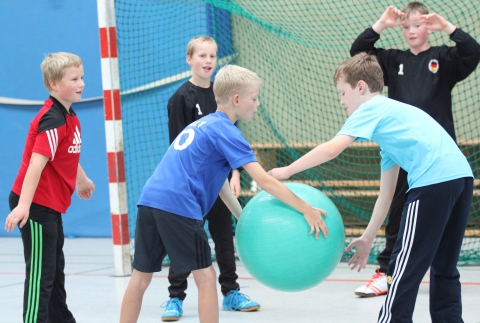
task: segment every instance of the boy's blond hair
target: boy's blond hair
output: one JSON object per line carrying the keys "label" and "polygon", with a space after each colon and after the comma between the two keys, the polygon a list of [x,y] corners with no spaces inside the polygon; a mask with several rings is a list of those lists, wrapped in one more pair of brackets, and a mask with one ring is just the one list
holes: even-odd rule
{"label": "boy's blond hair", "polygon": [[402,10],[403,14],[404,13],[406,18],[408,18],[411,13],[415,13],[417,12],[421,14],[421,15],[425,15],[429,13],[428,9],[426,5],[420,2],[409,2]]}
{"label": "boy's blond hair", "polygon": [[187,56],[188,56],[192,57],[195,52],[195,51],[197,44],[200,44],[204,42],[211,42],[217,46],[217,55],[218,53],[218,46],[213,38],[209,36],[197,36],[192,39],[191,39],[187,45]]}
{"label": "boy's blond hair", "polygon": [[256,86],[261,86],[261,80],[257,75],[257,74],[243,67],[232,65],[226,65],[220,69],[215,78],[213,89],[217,104],[226,105],[231,97],[235,94],[242,95],[252,90]]}
{"label": "boy's blond hair", "polygon": [[42,75],[45,87],[49,92],[53,91],[50,85],[50,81],[54,81],[54,82],[59,84],[64,76],[67,68],[72,67],[80,67],[83,63],[80,57],[74,54],[69,53],[65,52],[59,52],[55,53],[51,53],[47,55],[41,64]]}
{"label": "boy's blond hair", "polygon": [[382,70],[375,56],[370,55],[366,53],[360,53],[344,61],[336,70],[334,76],[334,82],[336,85],[341,77],[345,83],[350,84],[352,88],[355,88],[359,81],[362,80],[368,84],[370,92],[382,92],[384,83]]}

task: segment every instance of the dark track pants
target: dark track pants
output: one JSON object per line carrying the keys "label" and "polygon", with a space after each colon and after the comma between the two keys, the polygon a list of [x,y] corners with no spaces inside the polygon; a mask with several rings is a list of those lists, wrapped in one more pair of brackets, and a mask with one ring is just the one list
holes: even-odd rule
{"label": "dark track pants", "polygon": [[391,257],[392,252],[399,232],[400,224],[405,203],[405,195],[408,189],[407,172],[400,168],[397,181],[395,193],[390,207],[390,211],[385,231],[386,244],[384,250],[377,256],[377,260],[381,272],[386,274]]}
{"label": "dark track pants", "polygon": [[388,275],[389,289],[385,302],[380,312],[378,322],[389,322],[396,323],[411,322],[419,286],[423,277],[430,266],[430,315],[433,323],[454,323],[463,322],[461,317],[462,313],[460,276],[456,266],[458,260],[471,206],[473,189],[473,178],[462,178],[433,185],[413,189],[408,192],[397,241],[394,247],[387,274]]}
{"label": "dark track pants", "polygon": [[[231,212],[219,197],[217,199],[212,208],[205,218],[208,222],[209,231],[215,246],[216,260],[220,270],[219,281],[221,288],[222,294],[225,295],[232,290],[240,288],[237,282],[238,277],[236,273],[236,268],[234,250]],[[188,286],[187,279],[190,273],[174,274],[170,265],[168,280],[169,279],[170,285],[168,289],[170,294],[170,298],[178,297],[179,299],[184,300],[186,296],[185,292]]]}
{"label": "dark track pants", "polygon": [[[24,248],[24,255],[26,266],[26,274],[24,288],[24,307],[23,314],[24,322],[31,323],[38,322],[47,323],[74,323],[75,319],[66,304],[65,277],[64,271],[65,261],[63,251],[64,237],[61,213],[32,202],[29,219],[24,227],[20,229]],[[9,202],[11,210],[18,205],[19,196],[11,192]]]}

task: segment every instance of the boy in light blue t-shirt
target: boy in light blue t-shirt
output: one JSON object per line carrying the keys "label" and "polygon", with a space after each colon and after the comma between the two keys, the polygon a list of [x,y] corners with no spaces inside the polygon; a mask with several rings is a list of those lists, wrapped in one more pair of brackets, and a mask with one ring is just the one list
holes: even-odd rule
{"label": "boy in light blue t-shirt", "polygon": [[430,311],[433,322],[461,322],[461,290],[458,271],[456,267],[471,207],[473,188],[473,174],[465,157],[444,129],[426,113],[415,107],[382,96],[383,82],[382,70],[375,57],[362,53],[347,60],[337,68],[334,79],[341,97],[341,104],[350,116],[334,139],[320,145],[289,166],[272,170],[268,173],[278,179],[285,179],[296,173],[326,162],[334,158],[356,140],[374,140],[381,148],[381,169],[380,192],[369,223],[363,235],[351,242],[347,249],[357,248],[349,263],[353,269],[357,267],[359,271],[366,266],[373,241],[386,216],[394,194],[397,177],[401,166],[408,174],[409,189],[406,195],[400,230],[387,271],[388,290],[387,297],[379,315],[378,322],[411,322],[420,282],[430,266]]}

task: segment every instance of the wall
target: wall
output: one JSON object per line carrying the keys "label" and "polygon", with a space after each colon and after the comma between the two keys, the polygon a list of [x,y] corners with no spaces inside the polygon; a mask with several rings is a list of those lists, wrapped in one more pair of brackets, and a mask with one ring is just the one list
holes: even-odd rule
{"label": "wall", "polygon": [[[0,2],[0,44],[7,44],[0,52],[0,138],[4,139],[0,147],[0,155],[5,156],[0,168],[0,223],[4,223],[5,218],[9,214],[8,197],[19,167],[30,120],[34,118],[48,94],[44,87],[39,66],[45,54],[58,51],[72,52],[83,58],[86,86],[82,102],[72,105],[82,123],[82,144],[81,165],[97,186],[91,201],[83,201],[74,194],[71,206],[64,217],[65,235],[70,236],[111,236],[108,185],[100,63],[100,58],[96,0],[57,0],[43,1],[25,0],[20,2]],[[122,108],[128,200],[131,230],[130,235],[134,235],[136,202],[144,184],[168,147],[168,136],[166,107],[168,99],[189,76],[182,76],[161,85],[154,85],[145,91],[137,88],[179,75],[190,70],[185,60],[185,47],[191,38],[198,35],[214,35],[219,45],[219,58],[232,54],[229,14],[220,11],[199,0],[170,0],[166,1],[146,0],[116,0],[116,13],[120,77],[122,96]],[[17,228],[13,234],[0,229],[0,236],[19,236]],[[216,28],[223,28],[224,32],[216,35]]]}
{"label": "wall", "polygon": [[[82,144],[81,163],[87,174],[95,183],[96,189],[90,201],[81,200],[74,194],[71,207],[63,217],[66,236],[98,236],[105,237],[111,235],[106,156],[100,64],[96,0],[73,1],[75,0],[47,1],[21,0],[23,1],[0,1],[0,42],[2,46],[0,53],[0,103],[0,155],[2,159],[0,169],[0,223],[4,223],[6,217],[9,213],[8,196],[18,171],[30,120],[34,118],[42,103],[49,95],[43,85],[40,64],[46,54],[61,51],[71,52],[80,56],[84,62],[85,80],[86,85],[83,97],[87,102],[76,103],[72,106],[80,119],[82,127]],[[12,233],[7,233],[1,226],[0,236],[19,236],[18,228]],[[12,101],[23,104],[7,104]]]}

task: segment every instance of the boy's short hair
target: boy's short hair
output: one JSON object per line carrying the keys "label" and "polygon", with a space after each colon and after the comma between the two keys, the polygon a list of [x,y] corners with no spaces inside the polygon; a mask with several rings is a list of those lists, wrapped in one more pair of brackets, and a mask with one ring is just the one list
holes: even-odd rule
{"label": "boy's short hair", "polygon": [[402,11],[405,15],[406,19],[410,14],[414,12],[417,12],[421,14],[421,15],[425,15],[429,13],[428,9],[426,5],[420,2],[409,2],[402,10]]}
{"label": "boy's short hair", "polygon": [[244,94],[250,91],[253,87],[261,85],[261,79],[257,75],[257,74],[245,68],[229,64],[221,68],[217,74],[214,81],[213,90],[217,104],[227,104],[228,100],[235,94]]}
{"label": "boy's short hair", "polygon": [[[187,45],[187,56],[191,56],[190,57],[195,53],[196,45],[205,42],[211,42],[217,45],[214,39],[215,38],[213,38],[209,36],[197,36],[192,39],[191,39]],[[218,45],[217,47],[217,55],[218,53]]]}
{"label": "boy's short hair", "polygon": [[78,55],[65,52],[59,52],[55,53],[51,53],[47,55],[41,64],[42,75],[45,87],[51,93],[52,89],[49,82],[53,80],[56,84],[61,81],[65,74],[66,69],[70,67],[78,67],[84,64],[81,59]]}
{"label": "boy's short hair", "polygon": [[341,77],[344,81],[352,86],[354,89],[361,79],[368,84],[370,92],[382,92],[384,84],[383,73],[381,68],[375,56],[370,55],[366,53],[360,53],[344,61],[336,70],[334,76],[334,81],[336,85]]}

